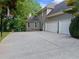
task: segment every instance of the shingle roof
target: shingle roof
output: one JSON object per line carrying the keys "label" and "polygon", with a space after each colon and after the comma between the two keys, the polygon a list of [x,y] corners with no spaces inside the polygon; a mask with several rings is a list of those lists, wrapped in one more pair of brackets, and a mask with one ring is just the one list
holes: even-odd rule
{"label": "shingle roof", "polygon": [[65,3],[64,1],[56,5],[54,9],[52,9],[52,11],[47,15],[51,15],[51,14],[59,12],[69,8]]}

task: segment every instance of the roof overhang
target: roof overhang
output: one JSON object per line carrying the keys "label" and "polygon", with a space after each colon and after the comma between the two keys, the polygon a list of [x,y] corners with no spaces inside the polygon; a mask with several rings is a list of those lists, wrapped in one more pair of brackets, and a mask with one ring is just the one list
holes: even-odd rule
{"label": "roof overhang", "polygon": [[[65,14],[64,11],[59,11],[61,12],[52,13],[52,14],[47,16],[47,18],[49,18],[61,15]],[[73,8],[67,8],[69,9],[64,9],[67,10],[71,10]]]}
{"label": "roof overhang", "polygon": [[40,14],[44,11],[48,9],[46,7],[40,10],[35,14],[39,14],[38,15]]}
{"label": "roof overhang", "polygon": [[63,12],[58,12],[47,16],[47,18],[55,17],[56,16],[63,15],[65,13]]}

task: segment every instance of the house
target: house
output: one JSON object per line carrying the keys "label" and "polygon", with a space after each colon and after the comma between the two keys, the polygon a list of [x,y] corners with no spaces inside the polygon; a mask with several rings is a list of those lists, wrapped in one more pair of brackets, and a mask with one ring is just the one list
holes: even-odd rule
{"label": "house", "polygon": [[67,6],[64,1],[56,5],[54,9],[52,9],[52,10],[47,16],[47,20],[45,22],[45,31],[54,32],[56,33],[67,34],[69,35],[70,33],[69,32],[69,28],[71,21],[72,15],[68,14],[65,14],[63,11],[70,8],[70,7]]}
{"label": "house", "polygon": [[[37,14],[36,18],[38,19],[36,20],[35,20],[33,17],[31,22],[34,22],[34,19],[36,22],[38,20],[40,24],[39,24],[38,28],[44,31],[52,32],[56,33],[67,34],[69,35],[70,34],[69,31],[69,27],[71,22],[71,18],[74,17],[70,14],[65,14],[63,11],[67,9],[72,9],[66,5],[64,1],[58,4],[52,4],[54,3],[50,4],[44,8],[40,10]],[[30,29],[33,27],[35,29],[33,26],[34,25],[29,26],[32,27]],[[38,25],[38,24],[37,23],[37,25]]]}
{"label": "house", "polygon": [[27,30],[30,31],[38,31],[42,30],[40,31],[45,30],[45,21],[47,17],[47,13],[48,15],[52,9],[54,5],[55,4],[50,3],[52,4],[50,4],[46,7],[42,9],[36,13],[38,15],[36,16],[31,16],[31,14],[29,15],[28,20],[26,26],[27,24]]}

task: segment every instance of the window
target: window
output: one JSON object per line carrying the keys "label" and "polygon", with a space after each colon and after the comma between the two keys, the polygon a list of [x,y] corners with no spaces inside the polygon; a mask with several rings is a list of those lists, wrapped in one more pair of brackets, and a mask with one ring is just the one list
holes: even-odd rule
{"label": "window", "polygon": [[28,27],[30,27],[30,23],[28,23]]}

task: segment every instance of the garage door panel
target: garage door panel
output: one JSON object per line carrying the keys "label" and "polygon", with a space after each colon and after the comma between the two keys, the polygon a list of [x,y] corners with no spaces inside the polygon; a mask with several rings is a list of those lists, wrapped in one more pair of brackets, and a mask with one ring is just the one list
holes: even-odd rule
{"label": "garage door panel", "polygon": [[50,21],[46,22],[46,31],[55,32],[57,32],[57,20],[53,20],[55,21]]}
{"label": "garage door panel", "polygon": [[[61,20],[59,25],[60,27],[59,28],[59,32],[62,33],[69,34],[69,27],[70,23],[66,21],[62,22]],[[65,22],[65,23],[64,24],[64,22]]]}
{"label": "garage door panel", "polygon": [[66,15],[64,15],[62,19],[59,20],[59,33],[67,34],[71,34],[69,32],[69,27],[71,22],[71,18],[73,17]]}

